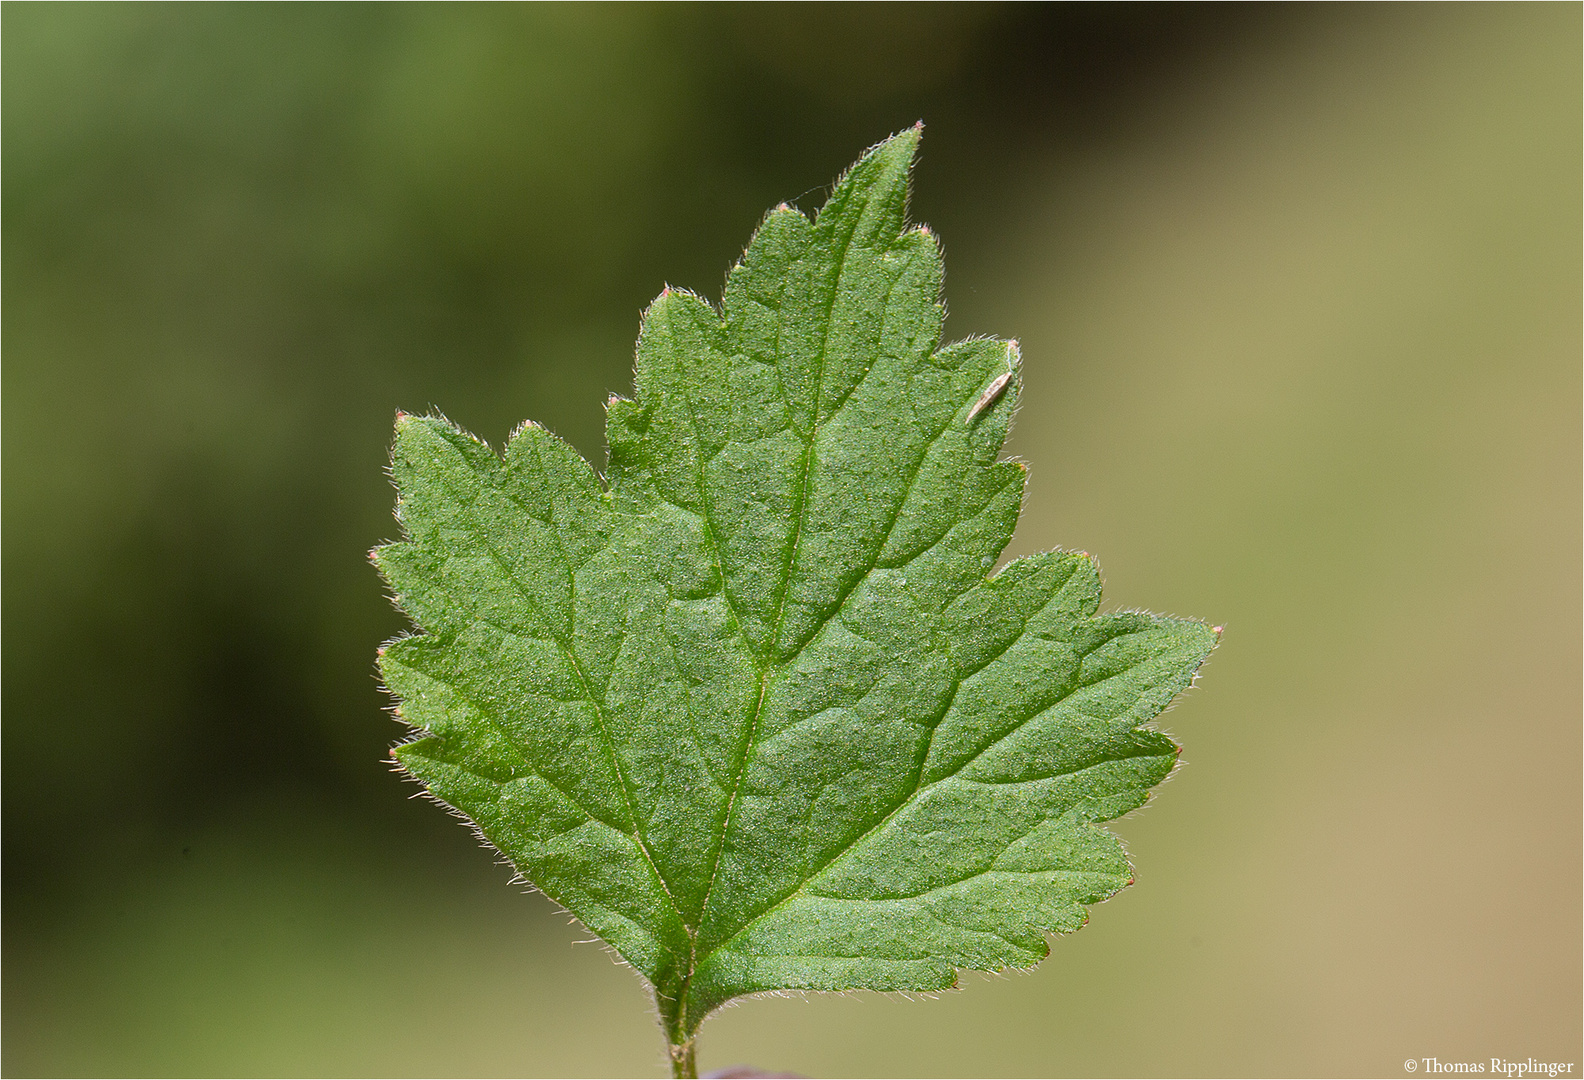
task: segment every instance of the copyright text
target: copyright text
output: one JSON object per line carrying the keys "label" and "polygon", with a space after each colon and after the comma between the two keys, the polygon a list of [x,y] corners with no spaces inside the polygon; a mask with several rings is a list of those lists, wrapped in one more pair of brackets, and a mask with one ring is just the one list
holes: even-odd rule
{"label": "copyright text", "polygon": [[1451,1074],[1500,1076],[1509,1078],[1546,1076],[1550,1078],[1575,1075],[1573,1062],[1547,1062],[1534,1059],[1514,1060],[1492,1057],[1487,1061],[1443,1061],[1434,1057],[1406,1059],[1403,1067],[1408,1074],[1422,1072],[1428,1075],[1446,1075]]}

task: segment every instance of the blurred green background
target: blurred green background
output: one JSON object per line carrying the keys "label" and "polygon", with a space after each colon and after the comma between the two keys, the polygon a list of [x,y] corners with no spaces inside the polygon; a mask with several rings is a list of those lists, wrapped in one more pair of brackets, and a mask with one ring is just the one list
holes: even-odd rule
{"label": "blurred green background", "polygon": [[1026,977],[965,976],[963,991],[924,1003],[872,995],[748,1001],[704,1027],[702,1067],[741,1061],[816,1075],[1403,1075],[1404,1058],[1581,1060],[1580,5],[1479,6],[114,6],[4,5],[4,1071],[10,1075],[646,1075],[662,1071],[662,1048],[638,984],[538,895],[523,896],[473,839],[379,764],[397,734],[372,671],[375,646],[402,628],[364,554],[394,531],[385,465],[393,412],[434,407],[493,442],[532,416],[602,462],[602,401],[626,388],[639,310],[668,282],[712,295],[764,209],[785,198],[810,209],[862,148],[921,117],[929,124],[912,209],[945,237],[951,334],[1020,337],[1028,382],[1012,448],[1033,466],[1017,553],[1061,545],[1099,553],[1111,604],[1197,615],[1228,627],[1200,686],[1165,719],[1189,762],[1147,813],[1119,822],[1139,879]]}

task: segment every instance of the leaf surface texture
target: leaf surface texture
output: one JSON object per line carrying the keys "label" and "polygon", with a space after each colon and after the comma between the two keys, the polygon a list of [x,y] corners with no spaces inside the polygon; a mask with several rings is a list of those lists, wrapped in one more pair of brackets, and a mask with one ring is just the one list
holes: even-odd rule
{"label": "leaf surface texture", "polygon": [[1046,934],[1078,928],[1092,905],[1131,881],[1121,845],[1097,824],[1136,808],[1175,765],[1177,746],[1145,725],[1188,685],[1217,638],[1203,623],[1136,613],[1098,615],[1099,576],[1088,555],[1053,551],[991,570],[1017,524],[1025,468],[999,458],[1018,394],[1016,344],[987,338],[942,345],[941,256],[934,236],[905,222],[909,172],[920,132],[912,128],[873,148],[851,168],[813,219],[785,205],[769,213],[728,278],[721,306],[667,289],[643,315],[632,400],[612,399],[608,412],[609,466],[603,478],[561,439],[528,422],[499,453],[439,417],[400,416],[393,459],[404,539],[377,550],[375,561],[419,631],[384,648],[380,668],[404,721],[421,734],[395,756],[439,800],[460,812],[533,883],[603,938],[651,983],[672,1043],[687,1042],[708,1012],[740,994],[789,988],[930,991],[954,986],[957,970],[1031,966],[1048,953]]}

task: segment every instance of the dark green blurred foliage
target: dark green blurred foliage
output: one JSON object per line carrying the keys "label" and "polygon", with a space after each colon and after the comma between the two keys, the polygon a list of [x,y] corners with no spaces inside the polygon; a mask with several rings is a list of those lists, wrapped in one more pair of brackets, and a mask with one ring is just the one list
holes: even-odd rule
{"label": "dark green blurred foliage", "polygon": [[[494,442],[532,416],[602,462],[603,399],[627,388],[639,312],[667,282],[717,297],[725,270],[766,208],[793,196],[807,209],[862,148],[922,117],[929,126],[913,210],[947,245],[949,333],[1023,337],[1029,388],[1014,445],[1034,467],[1022,549],[1094,545],[1118,600],[1136,597],[1231,624],[1204,691],[1173,716],[1194,765],[1125,836],[1139,855],[1142,882],[1017,986],[983,985],[901,1017],[877,1000],[753,1004],[704,1029],[768,1066],[884,1071],[1384,1073],[1464,1032],[1513,1034],[1468,1056],[1577,1053],[1578,7],[1363,8],[1238,5],[50,5],[7,2],[3,19],[5,1072],[15,1074],[659,1072],[660,1054],[635,981],[571,939],[545,902],[516,895],[472,839],[378,764],[396,734],[373,676],[374,647],[401,628],[364,554],[395,531],[385,467],[394,411],[436,408]],[[434,928],[431,954],[390,956],[380,942],[414,923]],[[1119,966],[1139,972],[1114,986],[1071,977]]]}

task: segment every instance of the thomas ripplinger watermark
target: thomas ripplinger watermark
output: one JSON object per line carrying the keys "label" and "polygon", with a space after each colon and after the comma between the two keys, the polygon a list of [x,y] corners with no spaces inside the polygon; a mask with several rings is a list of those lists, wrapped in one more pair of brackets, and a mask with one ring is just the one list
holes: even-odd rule
{"label": "thomas ripplinger watermark", "polygon": [[1532,1058],[1515,1060],[1493,1057],[1487,1060],[1457,1061],[1443,1061],[1434,1057],[1405,1059],[1403,1067],[1408,1074],[1422,1072],[1428,1075],[1442,1075],[1451,1074],[1500,1076],[1509,1078],[1526,1077],[1559,1077],[1576,1075],[1574,1062],[1543,1062]]}

